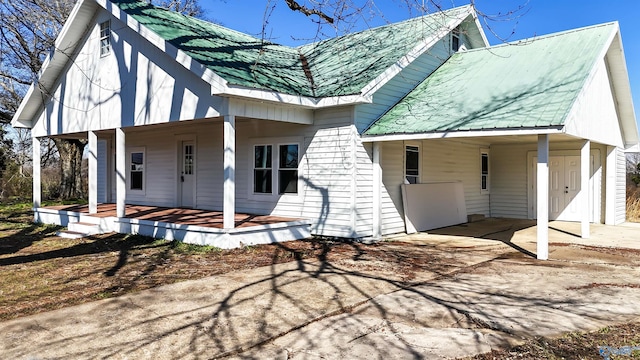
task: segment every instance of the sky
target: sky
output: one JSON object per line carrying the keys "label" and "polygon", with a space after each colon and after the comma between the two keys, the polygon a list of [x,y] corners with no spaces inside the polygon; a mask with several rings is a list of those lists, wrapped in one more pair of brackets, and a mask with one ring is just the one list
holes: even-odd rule
{"label": "sky", "polygon": [[[640,0],[474,0],[479,12],[486,14],[486,24],[482,24],[488,39],[492,45],[506,41],[512,41],[587,26],[614,21],[619,22],[636,114],[640,108],[640,27],[636,26],[640,12]],[[263,27],[267,38],[276,43],[295,46],[310,42],[317,37],[318,31],[317,26],[312,19],[288,9],[283,0],[199,0],[206,12],[205,17],[229,28],[260,37],[263,33]],[[408,9],[406,2],[421,3],[421,0],[371,0],[376,6],[368,9],[363,15],[355,16],[360,21],[350,21],[348,31],[355,31],[399,21],[420,15],[417,11]],[[431,0],[438,2],[444,9],[468,4],[470,0]],[[338,35],[345,30],[346,25],[338,30],[326,28],[321,32],[323,37]],[[346,0],[346,2],[361,3],[365,1]],[[506,15],[513,10],[518,10],[514,14]],[[265,14],[269,14],[265,23]],[[497,33],[498,38],[491,33]]]}

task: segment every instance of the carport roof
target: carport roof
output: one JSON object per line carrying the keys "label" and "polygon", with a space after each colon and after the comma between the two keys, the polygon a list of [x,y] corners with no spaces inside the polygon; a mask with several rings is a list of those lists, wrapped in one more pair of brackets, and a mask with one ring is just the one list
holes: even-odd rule
{"label": "carport roof", "polygon": [[375,122],[365,131],[365,135],[381,135],[509,129],[553,128],[564,125],[568,114],[596,63],[605,54],[606,48],[617,28],[617,23],[609,23],[486,48],[456,53],[431,75]]}

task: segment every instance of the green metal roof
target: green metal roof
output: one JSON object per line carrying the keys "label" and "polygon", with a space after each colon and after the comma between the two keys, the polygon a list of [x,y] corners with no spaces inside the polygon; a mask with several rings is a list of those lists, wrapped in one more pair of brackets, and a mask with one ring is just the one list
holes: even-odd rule
{"label": "green metal roof", "polygon": [[468,6],[461,7],[401,22],[295,48],[275,44],[214,24],[150,5],[146,1],[130,0],[110,0],[117,6],[140,23],[220,76],[230,84],[252,88],[270,90],[288,94],[318,97],[355,94],[417,45],[418,41],[432,35],[442,28],[444,23],[468,11]]}
{"label": "green metal roof", "polygon": [[488,48],[467,51],[455,54],[439,68],[366,130],[364,135],[382,135],[498,129],[553,127],[562,126],[574,102],[616,26],[614,22]]}

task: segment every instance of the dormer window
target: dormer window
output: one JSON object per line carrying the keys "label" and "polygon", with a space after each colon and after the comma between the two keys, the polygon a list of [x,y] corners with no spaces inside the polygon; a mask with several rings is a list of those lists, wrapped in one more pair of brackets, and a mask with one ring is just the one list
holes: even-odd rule
{"label": "dormer window", "polygon": [[457,29],[454,29],[451,34],[451,47],[453,52],[457,52],[460,48],[460,38],[459,33]]}
{"label": "dormer window", "polygon": [[100,55],[101,57],[105,56],[109,54],[111,50],[111,40],[110,21],[106,21],[101,23],[100,24]]}

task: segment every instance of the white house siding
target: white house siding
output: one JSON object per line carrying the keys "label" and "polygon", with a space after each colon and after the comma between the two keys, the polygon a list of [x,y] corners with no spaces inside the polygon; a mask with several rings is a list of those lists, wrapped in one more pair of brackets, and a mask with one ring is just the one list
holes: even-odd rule
{"label": "white house siding", "polygon": [[[161,123],[171,121],[218,116],[222,99],[211,96],[210,86],[191,72],[176,64],[172,58],[135,33],[120,21],[102,11],[96,17],[72,63],[60,77],[50,99],[45,102],[43,111],[32,131],[33,136],[44,136],[147,124]],[[99,23],[111,19],[112,41],[112,51],[106,56],[100,57],[99,40]]]}
{"label": "white house siding", "polygon": [[[491,191],[490,212],[492,217],[523,218],[533,218],[533,204],[529,202],[529,190],[528,186],[534,186],[528,181],[533,169],[528,169],[530,158],[536,155],[537,149],[537,143],[528,143],[524,144],[492,144],[490,157]],[[593,219],[598,222],[603,221],[602,217],[604,206],[604,179],[605,175],[602,166],[602,154],[606,154],[606,146],[592,142],[591,154],[594,158],[595,167],[592,171],[590,185],[594,190],[594,198],[591,199],[594,212]],[[550,142],[550,156],[571,154],[579,156],[580,142]]]}
{"label": "white house siding", "polygon": [[615,224],[619,224],[626,221],[626,157],[624,152],[622,148],[616,148],[616,184],[615,207]]}
{"label": "white house siding", "polygon": [[383,185],[381,197],[381,219],[382,235],[404,232],[405,228],[403,206],[400,186],[404,180],[404,146],[403,142],[398,141],[396,142],[383,142],[381,148],[381,155],[382,181]]}
{"label": "white house siding", "polygon": [[614,97],[611,89],[611,85],[607,67],[604,58],[598,64],[584,86],[582,91],[576,100],[566,122],[565,129],[567,133],[578,137],[613,146],[623,146],[623,142]]}
{"label": "white house siding", "polygon": [[97,150],[97,164],[98,162],[97,171],[97,201],[100,203],[105,203],[109,200],[108,196],[109,192],[109,182],[108,177],[109,171],[108,160],[110,151],[109,146],[108,140],[104,139],[98,139]]}
{"label": "white house siding", "polygon": [[372,161],[373,157],[372,152],[373,150],[372,143],[363,144],[358,136],[356,143],[356,159],[357,163],[356,172],[356,200],[355,227],[357,237],[364,237],[373,235],[373,202],[372,198],[373,188],[373,167]]}
{"label": "white house siding", "polygon": [[372,122],[376,120],[408,93],[412,90],[438,67],[451,56],[450,45],[450,38],[446,36],[425,53],[421,55],[405,68],[398,74],[379,89],[373,96],[373,103],[369,104],[362,104],[357,106],[356,119],[355,123],[359,132],[363,132]]}

